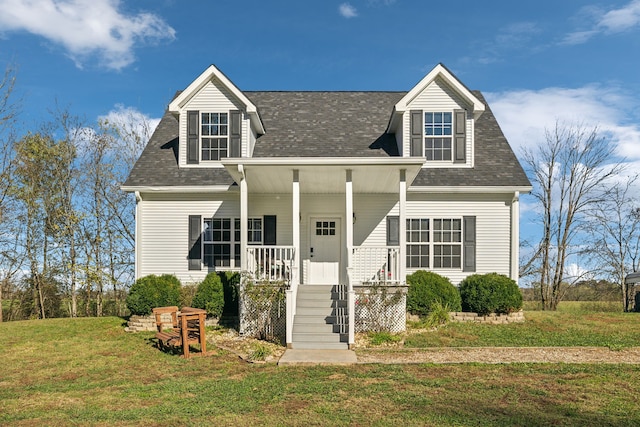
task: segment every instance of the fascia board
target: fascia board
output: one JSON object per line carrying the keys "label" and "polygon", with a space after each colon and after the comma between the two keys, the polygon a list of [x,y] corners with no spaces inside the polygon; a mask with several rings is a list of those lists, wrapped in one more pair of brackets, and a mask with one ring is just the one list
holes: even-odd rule
{"label": "fascia board", "polygon": [[256,130],[260,133],[264,133],[264,126],[258,113],[257,107],[246,97],[242,91],[237,88],[230,79],[215,66],[211,65],[169,104],[168,110],[172,113],[177,114],[187,102],[190,99],[198,92],[214,77],[220,81],[222,85],[226,87],[245,107],[246,111],[252,118],[252,122],[256,123]]}
{"label": "fascia board", "polygon": [[523,194],[525,193],[529,193],[533,190],[531,186],[412,186],[407,189],[408,192],[415,193],[479,193],[489,194],[490,193],[510,193],[519,192]]}
{"label": "fascia board", "polygon": [[439,76],[445,80],[458,94],[469,101],[473,106],[474,117],[477,118],[485,109],[485,105],[475,96],[445,67],[441,64],[438,64],[395,105],[396,112],[403,113],[407,110],[409,104],[430,84]]}
{"label": "fascia board", "polygon": [[148,193],[216,193],[229,191],[235,186],[221,185],[215,185],[213,186],[121,186],[120,189],[125,192]]}

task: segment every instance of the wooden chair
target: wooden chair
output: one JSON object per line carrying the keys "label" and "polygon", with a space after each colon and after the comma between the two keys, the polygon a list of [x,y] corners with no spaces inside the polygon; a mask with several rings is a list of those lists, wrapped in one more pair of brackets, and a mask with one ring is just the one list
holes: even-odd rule
{"label": "wooden chair", "polygon": [[[199,344],[201,356],[206,353],[206,335],[205,328],[206,310],[188,307],[183,307],[182,311],[178,311],[176,306],[169,307],[159,307],[153,309],[157,327],[156,339],[158,339],[158,345],[160,349],[171,347],[182,347],[183,355],[186,359],[190,357],[190,344]],[[170,323],[164,322],[162,316],[170,313],[171,319]],[[166,332],[165,328],[171,329]]]}

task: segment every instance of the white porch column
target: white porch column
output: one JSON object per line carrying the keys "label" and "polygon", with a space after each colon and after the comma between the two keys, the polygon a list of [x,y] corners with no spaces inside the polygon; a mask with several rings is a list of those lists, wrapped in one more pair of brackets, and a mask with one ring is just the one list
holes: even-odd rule
{"label": "white porch column", "polygon": [[348,292],[347,296],[348,312],[348,345],[350,349],[355,345],[355,293],[353,289],[352,275],[353,263],[353,220],[354,216],[353,205],[353,193],[352,170],[346,169],[345,194],[345,209],[346,237],[347,259],[347,288]]}
{"label": "white porch column", "polygon": [[519,192],[515,190],[511,205],[511,270],[510,277],[518,283],[519,276]]}
{"label": "white porch column", "polygon": [[288,348],[292,348],[293,336],[292,331],[296,309],[297,291],[299,283],[300,247],[300,197],[299,174],[299,170],[293,169],[292,190],[292,242],[294,250],[290,287],[286,292],[286,343]]}
{"label": "white porch column", "polygon": [[238,165],[238,166],[238,171],[241,173],[242,177],[240,181],[240,226],[241,232],[240,236],[241,258],[241,270],[246,271],[248,266],[247,261],[248,228],[248,191],[246,179],[246,172],[242,164]]}
{"label": "white porch column", "polygon": [[399,192],[399,210],[398,214],[399,218],[399,256],[400,260],[399,271],[399,280],[401,284],[406,282],[406,194],[407,190],[406,181],[406,169],[400,169]]}

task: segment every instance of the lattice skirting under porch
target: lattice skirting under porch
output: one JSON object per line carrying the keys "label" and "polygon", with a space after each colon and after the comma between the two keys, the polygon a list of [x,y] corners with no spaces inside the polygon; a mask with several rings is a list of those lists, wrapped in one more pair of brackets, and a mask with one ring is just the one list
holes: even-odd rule
{"label": "lattice skirting under porch", "polygon": [[272,341],[278,341],[284,344],[286,339],[286,302],[283,300],[275,302],[266,306],[252,303],[250,300],[246,299],[241,302],[240,330],[244,335],[253,336]]}
{"label": "lattice skirting under porch", "polygon": [[401,286],[388,286],[381,285],[377,286],[365,286],[355,287],[355,332],[380,331],[395,332],[403,332],[406,328],[406,299],[407,287]]}

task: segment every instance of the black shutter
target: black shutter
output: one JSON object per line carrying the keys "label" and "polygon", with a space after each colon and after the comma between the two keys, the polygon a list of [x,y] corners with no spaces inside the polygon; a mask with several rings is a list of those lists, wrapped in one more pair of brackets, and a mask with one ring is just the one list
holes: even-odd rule
{"label": "black shutter", "polygon": [[399,246],[400,242],[399,241],[399,216],[387,216],[387,246]]}
{"label": "black shutter", "polygon": [[233,157],[236,158],[241,157],[241,111],[235,110],[230,112],[230,121],[229,144],[230,144],[229,157]]}
{"label": "black shutter", "polygon": [[454,163],[464,163],[466,160],[466,110],[454,110]]}
{"label": "black shutter", "polygon": [[201,248],[202,243],[201,234],[201,230],[202,220],[200,215],[189,215],[188,220],[188,246],[189,250],[188,255],[188,270],[201,270],[202,249]]}
{"label": "black shutter", "polygon": [[422,110],[410,110],[410,156],[415,156],[419,157],[423,156],[424,138],[423,114]]}
{"label": "black shutter", "polygon": [[263,244],[266,245],[276,245],[276,215],[265,215],[263,218],[263,227],[264,231]]}
{"label": "black shutter", "polygon": [[463,271],[468,272],[476,272],[476,216],[465,216],[463,219]]}
{"label": "black shutter", "polygon": [[187,111],[187,164],[199,164],[199,159],[199,113],[198,111]]}

